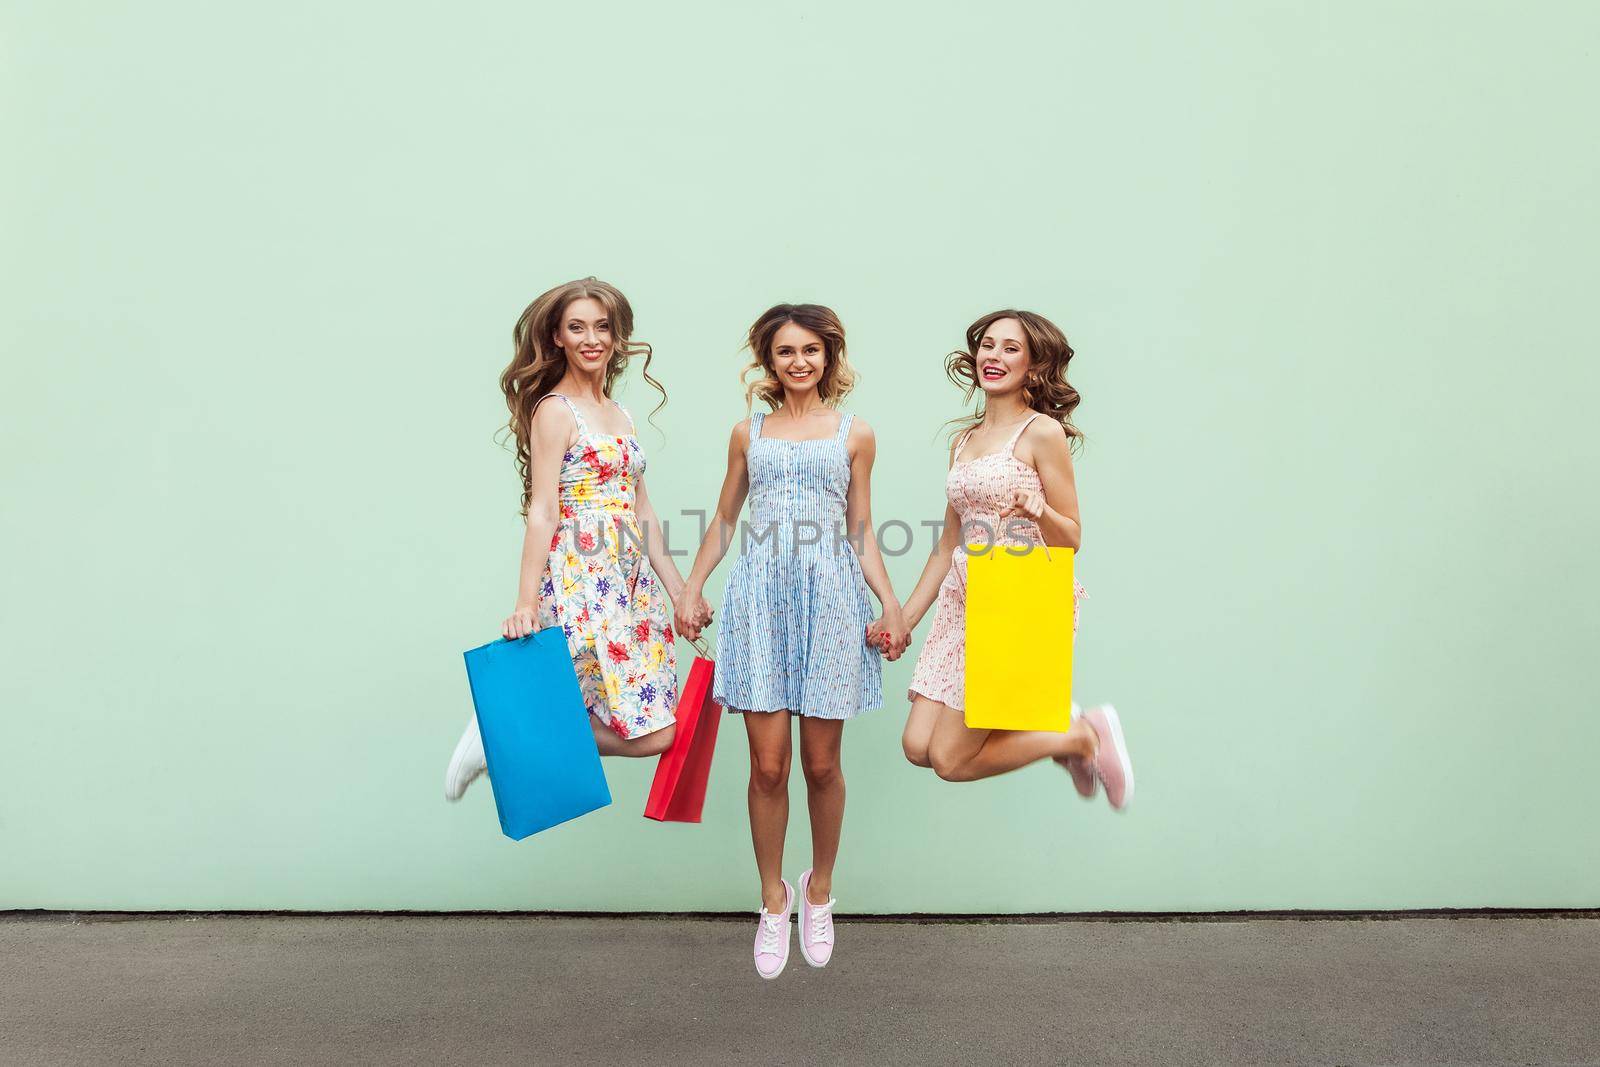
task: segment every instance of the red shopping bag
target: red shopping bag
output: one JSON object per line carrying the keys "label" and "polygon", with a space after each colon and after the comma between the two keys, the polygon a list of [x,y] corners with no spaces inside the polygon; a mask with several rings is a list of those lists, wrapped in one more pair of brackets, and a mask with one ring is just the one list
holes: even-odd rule
{"label": "red shopping bag", "polygon": [[644,813],[645,817],[659,821],[700,823],[720,718],[720,707],[711,699],[714,665],[705,646],[698,641],[693,643],[700,655],[695,657],[681,690],[676,715],[676,730],[672,746],[659,759]]}

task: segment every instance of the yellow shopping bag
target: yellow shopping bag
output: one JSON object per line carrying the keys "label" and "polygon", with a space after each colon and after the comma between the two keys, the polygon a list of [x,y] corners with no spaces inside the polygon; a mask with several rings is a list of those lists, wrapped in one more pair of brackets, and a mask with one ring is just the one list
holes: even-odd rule
{"label": "yellow shopping bag", "polygon": [[1074,552],[1071,548],[1031,546],[1031,550],[1014,554],[1005,546],[970,545],[968,549],[965,624],[965,724],[971,728],[1067,731],[1071,717],[1074,592]]}

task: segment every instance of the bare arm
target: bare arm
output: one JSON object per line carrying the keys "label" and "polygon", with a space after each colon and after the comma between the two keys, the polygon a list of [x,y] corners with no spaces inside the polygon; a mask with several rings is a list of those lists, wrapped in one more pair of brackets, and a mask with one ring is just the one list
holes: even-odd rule
{"label": "bare arm", "polygon": [[915,630],[937,598],[939,589],[953,563],[953,555],[959,544],[960,536],[960,520],[954,509],[947,504],[941,535],[930,554],[916,585],[905,604],[904,611],[908,629]]}
{"label": "bare arm", "polygon": [[667,553],[668,546],[664,529],[647,495],[644,480],[642,476],[636,482],[635,508],[647,554],[653,569],[672,603],[676,605],[685,587],[685,583],[672,556]]}
{"label": "bare arm", "polygon": [[502,635],[508,638],[519,638],[532,633],[535,628],[541,587],[551,547],[559,522],[559,474],[563,456],[576,429],[576,423],[570,411],[562,403],[539,403],[531,418],[531,448],[530,475],[532,491],[522,549],[517,598],[513,613],[503,622]]}
{"label": "bare arm", "polygon": [[1041,481],[1042,493],[1019,489],[1010,505],[999,512],[999,517],[1022,516],[1037,522],[1047,545],[1081,549],[1082,535],[1074,472],[1067,437],[1060,424],[1048,419],[1035,419],[1026,429],[1019,444],[1018,458],[1034,467]]}
{"label": "bare arm", "polygon": [[[960,542],[961,533],[959,516],[953,507],[947,503],[939,539],[932,550],[917,583],[905,604],[904,611],[908,627],[913,630],[917,627],[937,598],[939,589],[953,563],[953,555]],[[950,464],[954,461],[955,443],[951,445]]]}
{"label": "bare arm", "polygon": [[891,659],[897,659],[908,643],[909,633],[904,621],[903,609],[893,590],[875,535],[871,512],[871,473],[875,458],[875,436],[869,425],[858,417],[853,421],[847,444],[852,450],[850,479],[846,503],[846,531],[852,538],[860,531],[860,559],[863,575],[869,587],[878,598],[882,609],[881,615],[868,630],[869,638]]}
{"label": "bare arm", "polygon": [[676,624],[679,632],[692,639],[696,638],[711,615],[703,596],[703,586],[711,573],[724,557],[732,541],[749,489],[745,444],[749,437],[749,420],[745,419],[735,426],[730,436],[725,476],[715,513],[697,552],[676,611]]}

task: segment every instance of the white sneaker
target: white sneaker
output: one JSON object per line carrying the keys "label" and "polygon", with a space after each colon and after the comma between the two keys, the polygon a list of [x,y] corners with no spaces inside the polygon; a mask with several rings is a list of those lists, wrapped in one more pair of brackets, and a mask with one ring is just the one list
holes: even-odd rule
{"label": "white sneaker", "polygon": [[445,796],[448,801],[458,801],[469,784],[486,771],[486,760],[477,720],[475,714],[470,720],[455,748],[446,771]]}

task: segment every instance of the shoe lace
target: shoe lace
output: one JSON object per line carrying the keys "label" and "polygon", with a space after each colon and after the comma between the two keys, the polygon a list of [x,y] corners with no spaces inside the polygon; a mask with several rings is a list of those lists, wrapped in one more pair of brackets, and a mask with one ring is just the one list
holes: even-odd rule
{"label": "shoe lace", "polygon": [[831,931],[831,909],[835,902],[832,898],[825,904],[817,905],[808,905],[810,912],[810,940],[814,942],[824,940]]}
{"label": "shoe lace", "polygon": [[779,952],[781,940],[780,935],[783,923],[787,916],[772,915],[763,911],[761,918],[761,931],[762,935],[761,952],[766,953],[775,953]]}

